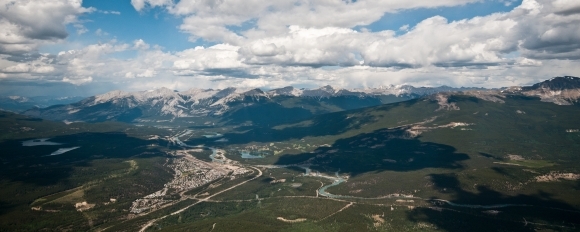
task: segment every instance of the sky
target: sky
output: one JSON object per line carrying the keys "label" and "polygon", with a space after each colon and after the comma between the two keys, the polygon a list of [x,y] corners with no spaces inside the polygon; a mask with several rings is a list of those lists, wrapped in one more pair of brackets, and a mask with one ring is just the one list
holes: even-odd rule
{"label": "sky", "polygon": [[557,76],[580,76],[580,1],[574,0],[263,0],[0,0],[0,95],[41,96],[90,96],[114,90],[137,91],[165,87],[181,91],[193,88],[208,88],[219,89],[234,87],[270,89],[288,86],[311,88],[327,85],[343,88],[371,88],[389,85],[439,86],[443,85],[493,88],[532,84]]}

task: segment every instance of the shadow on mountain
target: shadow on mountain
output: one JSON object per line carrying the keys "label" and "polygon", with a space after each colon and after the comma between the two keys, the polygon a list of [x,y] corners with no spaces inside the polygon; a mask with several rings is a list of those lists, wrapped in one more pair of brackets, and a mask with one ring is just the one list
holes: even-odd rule
{"label": "shadow on mountain", "polygon": [[10,202],[2,201],[0,199],[0,215],[7,213],[10,209],[14,208],[15,206],[9,203]]}
{"label": "shadow on mountain", "polygon": [[[445,231],[466,231],[466,227],[471,231],[535,231],[545,229],[561,231],[574,231],[576,227],[580,227],[580,210],[564,202],[553,198],[551,194],[540,191],[532,195],[519,195],[511,196],[500,193],[485,186],[477,186],[477,193],[470,192],[463,190],[457,177],[452,174],[432,174],[430,176],[435,188],[452,196],[451,202],[459,205],[453,205],[438,201],[432,201],[434,207],[425,207],[417,208],[407,214],[411,221],[427,223]],[[489,208],[473,207],[473,205],[482,206],[494,206]]]}
{"label": "shadow on mountain", "polygon": [[501,167],[491,167],[491,169],[497,173],[502,175],[504,176],[508,176],[514,178],[516,178],[513,174],[508,171],[508,169]]}
{"label": "shadow on mountain", "polygon": [[286,123],[296,122],[307,119],[315,115],[325,114],[333,112],[357,109],[382,105],[381,99],[374,97],[344,96],[337,96],[329,98],[322,97],[311,97],[297,98],[285,96],[277,96],[272,99],[262,99],[250,97],[246,97],[242,100],[228,103],[229,108],[233,109],[237,108],[237,110],[229,111],[225,114],[222,121],[229,125],[238,125],[243,123],[250,122],[256,126],[270,127]]}
{"label": "shadow on mountain", "polygon": [[[379,105],[383,104],[380,98],[371,97],[349,96],[336,96],[331,98],[324,98],[317,100],[321,104],[334,105],[339,107],[344,110],[359,109],[359,108],[370,107]],[[394,97],[389,99],[391,103],[394,102],[399,102],[407,99],[404,98],[400,98]]]}
{"label": "shadow on mountain", "polygon": [[308,110],[296,107],[294,108],[287,108],[275,103],[264,103],[255,105],[247,106],[235,111],[227,113],[224,117],[224,121],[227,121],[226,125],[238,125],[250,121],[252,125],[269,127],[272,126],[299,120],[303,120],[313,116],[313,114]]}
{"label": "shadow on mountain", "polygon": [[[293,139],[300,139],[309,136],[320,136],[341,134],[349,130],[358,129],[365,124],[375,121],[375,118],[370,114],[355,118],[347,118],[346,114],[342,113],[326,114],[332,117],[313,117],[304,124],[286,127],[282,126],[275,129],[267,127],[244,126],[237,128],[235,132],[225,134],[224,137],[229,140],[228,144],[246,144],[252,142],[268,142],[285,141]],[[201,138],[188,140],[188,144],[209,144],[214,143],[215,139]]]}
{"label": "shadow on mountain", "polygon": [[20,121],[27,121],[40,122],[44,120],[40,118],[18,118],[15,120]]}
{"label": "shadow on mountain", "polygon": [[[352,130],[359,129],[366,124],[376,122],[382,115],[373,114],[382,111],[388,111],[397,107],[410,107],[416,104],[420,100],[414,99],[408,101],[376,106],[372,108],[372,113],[361,110],[344,111],[315,116],[304,120],[296,117],[292,114],[286,115],[280,119],[269,119],[263,116],[264,114],[240,111],[240,115],[245,114],[245,117],[239,116],[240,119],[235,121],[241,124],[244,122],[241,118],[250,118],[255,122],[260,126],[242,126],[237,128],[234,132],[225,134],[224,137],[229,140],[228,144],[246,144],[252,142],[272,142],[285,141],[295,139],[301,139],[308,136],[318,136],[337,135]],[[188,144],[212,144],[216,139],[198,138],[196,139],[188,140]],[[287,124],[272,127],[276,123],[287,120],[295,124]],[[298,110],[295,108],[285,108],[285,110]],[[307,113],[304,111],[300,110],[304,117]],[[351,114],[357,114],[353,117]],[[264,121],[264,123],[258,121]]]}
{"label": "shadow on mountain", "polygon": [[[126,163],[122,163],[123,159],[139,155],[139,157],[150,157],[163,155],[164,154],[147,146],[153,142],[130,137],[123,133],[80,133],[53,137],[48,141],[63,144],[54,145],[22,146],[22,141],[31,140],[35,138],[12,140],[5,140],[0,143],[0,187],[3,191],[0,191],[0,216],[2,216],[0,227],[7,226],[14,226],[20,223],[28,223],[33,218],[37,219],[45,214],[30,214],[30,204],[37,198],[77,187],[90,182],[97,183],[112,174],[123,174],[130,165]],[[145,179],[136,186],[130,184],[137,179],[151,176],[146,173],[159,169],[154,163],[138,170],[125,178],[116,180],[119,184],[108,186],[106,190],[101,189],[102,195],[96,194],[90,195],[102,197],[98,201],[103,201],[112,195],[110,194],[127,197],[140,194],[163,185],[163,183],[157,183],[167,179],[167,175],[163,173],[155,173],[154,177]],[[59,155],[48,156],[61,148],[72,148],[79,147]],[[95,200],[87,197],[87,200]],[[127,183],[120,183],[126,180]],[[5,222],[12,221],[12,224]]]}
{"label": "shadow on mountain", "polygon": [[[116,106],[111,102],[106,102],[104,103],[81,108],[80,110],[71,114],[66,108],[63,108],[64,105],[56,105],[45,108],[35,108],[22,112],[24,114],[29,116],[40,117],[50,120],[61,121],[63,117],[72,121],[97,122],[116,121],[129,123],[143,116],[142,110],[138,108],[132,108],[128,107],[120,108]],[[80,107],[83,103],[79,102],[71,105]]]}
{"label": "shadow on mountain", "polygon": [[487,153],[479,152],[479,156],[480,155],[484,157],[496,160],[502,160],[493,155]]}
{"label": "shadow on mountain", "polygon": [[295,155],[282,155],[276,163],[281,165],[288,164],[304,163],[311,164],[311,168],[316,171],[329,172],[340,171],[340,173],[348,173],[353,176],[368,172],[377,172],[386,170],[397,171],[409,171],[427,168],[438,168],[455,169],[462,168],[460,162],[469,159],[468,155],[460,153],[456,153],[456,149],[451,146],[441,144],[426,142],[422,142],[417,138],[410,138],[406,131],[402,129],[381,129],[370,133],[361,134],[353,137],[338,140],[330,147],[320,147],[312,153],[307,153]]}
{"label": "shadow on mountain", "polygon": [[[163,155],[157,150],[146,147],[153,142],[130,137],[123,133],[81,133],[79,134],[67,135],[55,137],[48,141],[62,143],[61,145],[22,146],[22,141],[27,140],[7,140],[0,143],[3,152],[0,154],[0,158],[4,165],[0,172],[0,178],[4,180],[16,181],[34,184],[38,186],[45,186],[52,185],[65,180],[69,178],[74,169],[78,167],[90,167],[90,161],[97,159],[126,158],[141,154],[142,157],[147,156]],[[72,148],[75,147],[80,147],[59,155],[50,155],[62,148]]]}

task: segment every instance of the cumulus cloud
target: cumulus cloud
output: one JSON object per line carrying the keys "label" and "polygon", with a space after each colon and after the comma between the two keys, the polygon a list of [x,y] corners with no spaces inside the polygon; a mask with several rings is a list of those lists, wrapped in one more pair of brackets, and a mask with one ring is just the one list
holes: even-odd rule
{"label": "cumulus cloud", "polygon": [[[331,0],[324,1],[316,0],[273,1],[267,0],[243,0],[213,1],[183,0],[176,2],[169,0],[132,0],[133,7],[139,12],[148,7],[163,7],[173,14],[184,17],[183,24],[179,27],[182,31],[192,34],[191,39],[196,40],[200,38],[211,41],[218,41],[237,45],[243,41],[245,37],[259,36],[263,34],[269,34],[283,31],[287,25],[297,25],[303,27],[339,27],[350,28],[360,25],[368,25],[380,19],[385,12],[393,12],[405,9],[426,8],[461,5],[478,1],[475,0],[408,1],[404,0],[384,1],[377,1],[361,0],[357,1]],[[254,24],[255,28],[242,35],[227,28],[231,26],[240,26],[244,24]]]}
{"label": "cumulus cloud", "polygon": [[0,69],[0,73],[1,72],[8,74],[33,74],[31,75],[38,74],[45,74],[54,73],[55,69],[52,64],[54,63],[54,56],[47,54],[40,54],[27,62],[15,63],[4,68]]}
{"label": "cumulus cloud", "polygon": [[131,0],[131,3],[134,8],[138,11],[142,11],[143,10],[147,7],[158,7],[162,6],[171,5],[173,1],[171,0]]}
{"label": "cumulus cloud", "polygon": [[552,3],[555,9],[555,13],[561,15],[567,15],[580,14],[580,2],[572,0],[556,0]]}
{"label": "cumulus cloud", "polygon": [[[48,0],[44,1],[22,0],[0,0],[0,28],[2,28],[2,33],[0,33],[0,54],[18,54],[33,51],[42,43],[58,41],[68,36],[65,25],[76,21],[79,14],[90,12],[95,10],[91,8],[83,8],[81,5],[82,0]],[[83,32],[82,28],[79,32]]]}
{"label": "cumulus cloud", "polygon": [[19,63],[19,64],[2,69],[3,72],[8,73],[50,73],[56,70],[55,69],[55,68],[51,66],[47,65],[36,65],[23,63]]}
{"label": "cumulus cloud", "polygon": [[[132,0],[133,7],[140,12],[153,7],[162,7],[168,12],[184,19],[179,29],[191,35],[191,40],[215,41],[212,46],[198,47],[173,52],[165,51],[140,39],[129,42],[110,41],[52,55],[0,57],[0,77],[49,80],[89,86],[98,82],[122,83],[134,89],[162,86],[179,88],[198,87],[281,87],[289,85],[308,87],[330,84],[342,87],[370,87],[386,84],[477,86],[497,87],[532,83],[551,76],[577,74],[580,69],[575,63],[580,57],[580,14],[578,1],[566,0],[525,0],[511,11],[453,21],[440,16],[427,18],[416,24],[402,26],[397,30],[372,31],[359,28],[377,21],[387,12],[395,12],[407,9],[460,5],[474,2],[469,0],[417,1],[355,1],[327,0],[276,1],[254,0],[208,1]],[[28,43],[10,43],[22,46],[21,50],[34,49],[41,37],[27,36]],[[136,51],[136,57],[121,59],[115,55],[129,50]],[[48,41],[57,40],[63,37],[53,36]],[[99,29],[93,33],[103,35],[103,31]],[[22,30],[15,26],[8,31]],[[500,1],[512,5],[514,1]]]}
{"label": "cumulus cloud", "polygon": [[[249,1],[203,1],[183,0],[178,2],[158,0],[134,1],[135,9],[142,9],[145,5],[165,7],[170,13],[184,17],[181,30],[191,34],[194,40],[200,38],[210,41],[216,41],[238,47],[239,57],[243,63],[251,65],[300,65],[316,67],[325,66],[352,66],[361,64],[380,67],[417,68],[431,65],[444,67],[459,66],[484,67],[516,63],[507,54],[520,51],[522,56],[531,59],[579,59],[580,16],[574,13],[579,6],[577,1],[567,0],[527,0],[510,12],[502,13],[451,22],[440,16],[429,18],[412,27],[405,25],[399,29],[406,33],[399,35],[393,31],[371,32],[367,30],[356,31],[351,28],[376,22],[385,12],[394,12],[405,9],[461,5],[473,2],[468,0],[424,1],[304,1],[290,2],[257,0]],[[228,26],[239,26],[243,24],[251,24],[245,31],[233,30]],[[501,1],[509,6],[514,1]]]}
{"label": "cumulus cloud", "polygon": [[246,68],[248,66],[241,62],[238,51],[237,53],[238,47],[227,44],[219,44],[207,48],[201,47],[197,47],[193,49],[189,49],[176,53],[176,57],[173,63],[173,67],[175,75],[193,75],[197,74],[214,75],[219,75],[225,73],[231,73],[238,69]]}
{"label": "cumulus cloud", "polygon": [[[162,52],[156,49],[151,50],[148,44],[141,40],[135,41],[133,45],[123,43],[119,43],[113,40],[105,43],[89,45],[82,49],[66,51],[59,53],[55,60],[55,65],[58,66],[58,70],[70,80],[74,77],[78,77],[86,81],[77,83],[82,84],[89,82],[87,77],[96,78],[106,81],[117,81],[121,78],[149,78],[157,76],[168,64],[173,59],[170,54]],[[135,59],[123,60],[110,57],[117,53],[128,51],[129,50],[139,50],[142,52],[138,58]]]}
{"label": "cumulus cloud", "polygon": [[81,49],[62,51],[56,55],[42,54],[28,58],[25,56],[17,62],[8,62],[8,65],[0,70],[0,73],[7,74],[17,80],[31,79],[49,81],[60,81],[80,85],[92,82],[95,77],[102,81],[114,81],[120,77],[124,77],[128,70],[132,70],[135,74],[131,77],[153,77],[157,73],[156,69],[162,68],[161,63],[167,58],[162,56],[150,55],[161,52],[157,51],[145,51],[146,56],[138,59],[128,60],[121,60],[110,57],[114,54],[130,50],[143,49],[147,43],[143,42],[136,42],[137,46],[123,43],[119,43],[113,40],[106,43],[95,44],[89,45]]}
{"label": "cumulus cloud", "polygon": [[150,45],[145,42],[141,39],[139,39],[132,42],[134,43],[133,48],[139,50],[146,50],[150,48]]}
{"label": "cumulus cloud", "polygon": [[309,28],[302,28],[298,26],[290,26],[286,34],[278,36],[268,37],[248,43],[239,50],[240,54],[244,57],[244,62],[250,64],[267,64],[317,66],[332,65],[342,65],[346,66],[357,65],[360,61],[356,59],[362,41],[359,33],[351,29],[330,27],[321,29]]}
{"label": "cumulus cloud", "polygon": [[110,11],[98,10],[98,12],[104,14],[108,14],[121,15],[121,12],[117,11]]}
{"label": "cumulus cloud", "polygon": [[94,79],[90,76],[88,77],[63,77],[62,81],[68,83],[70,83],[74,85],[80,85],[92,82],[93,80]]}

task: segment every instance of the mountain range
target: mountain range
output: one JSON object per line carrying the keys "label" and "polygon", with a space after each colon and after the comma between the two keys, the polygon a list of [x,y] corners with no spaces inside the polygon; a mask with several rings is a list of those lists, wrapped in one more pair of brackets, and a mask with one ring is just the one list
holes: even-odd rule
{"label": "mountain range", "polygon": [[[421,88],[394,86],[373,89],[347,90],[327,86],[312,90],[298,89],[290,87],[265,91],[259,89],[191,90],[179,92],[165,88],[131,93],[114,91],[69,104],[26,110],[32,117],[0,111],[1,178],[0,227],[10,231],[38,231],[52,228],[85,231],[140,231],[147,223],[165,231],[208,231],[216,224],[221,231],[238,231],[242,225],[252,231],[283,230],[355,231],[376,230],[413,231],[464,231],[468,227],[480,231],[576,231],[580,224],[579,170],[580,132],[578,94],[580,79],[575,77],[557,77],[533,85],[494,89]],[[99,122],[66,124],[59,120]],[[50,118],[60,121],[43,120],[36,117]],[[108,121],[133,122],[128,124]]]}
{"label": "mountain range", "polygon": [[86,97],[75,96],[69,97],[61,97],[39,96],[34,97],[12,96],[0,96],[0,110],[10,111],[15,112],[19,112],[27,110],[33,108],[45,108],[54,105],[70,104],[71,103],[78,102]]}
{"label": "mountain range", "polygon": [[74,121],[97,122],[105,121],[142,122],[183,119],[202,124],[216,123],[229,124],[249,122],[261,124],[276,124],[305,119],[314,115],[373,106],[408,100],[443,92],[463,92],[470,95],[501,100],[502,96],[513,94],[538,97],[543,101],[551,102],[561,105],[576,104],[580,96],[580,78],[567,76],[554,78],[528,87],[513,87],[498,89],[438,87],[415,87],[407,85],[392,85],[375,88],[355,89],[343,89],[326,86],[315,89],[302,89],[287,87],[265,91],[258,89],[228,88],[219,90],[209,89],[192,89],[180,92],[165,88],[136,92],[113,91],[100,95],[89,97],[75,103],[51,106],[46,108],[35,108],[24,111],[25,115],[60,121]]}

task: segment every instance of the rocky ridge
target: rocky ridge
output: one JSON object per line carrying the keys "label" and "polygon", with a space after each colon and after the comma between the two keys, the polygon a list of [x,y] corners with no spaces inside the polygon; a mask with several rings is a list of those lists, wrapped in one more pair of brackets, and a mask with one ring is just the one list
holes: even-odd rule
{"label": "rocky ridge", "polygon": [[[554,78],[528,87],[512,87],[500,89],[465,88],[455,88],[446,86],[436,87],[415,87],[407,85],[392,85],[375,88],[353,89],[346,89],[336,88],[329,85],[314,89],[299,89],[290,86],[266,91],[259,89],[240,88],[212,89],[191,89],[180,92],[163,87],[159,89],[135,92],[127,92],[116,90],[100,95],[90,97],[76,103],[50,107],[42,109],[36,108],[23,113],[29,116],[38,117],[53,120],[101,121],[114,120],[130,122],[138,118],[149,117],[183,118],[188,117],[219,117],[244,107],[268,104],[280,105],[284,99],[293,98],[299,99],[300,104],[305,104],[305,100],[316,106],[316,101],[324,101],[328,104],[338,104],[335,109],[341,108],[340,103],[349,102],[350,109],[358,107],[371,106],[386,103],[381,100],[387,97],[400,101],[436,94],[450,94],[458,92],[485,100],[502,103],[505,96],[514,94],[537,97],[544,101],[562,105],[576,104],[580,98],[580,78],[567,76]],[[342,106],[342,110],[349,109]],[[305,105],[296,105],[303,108]]]}

